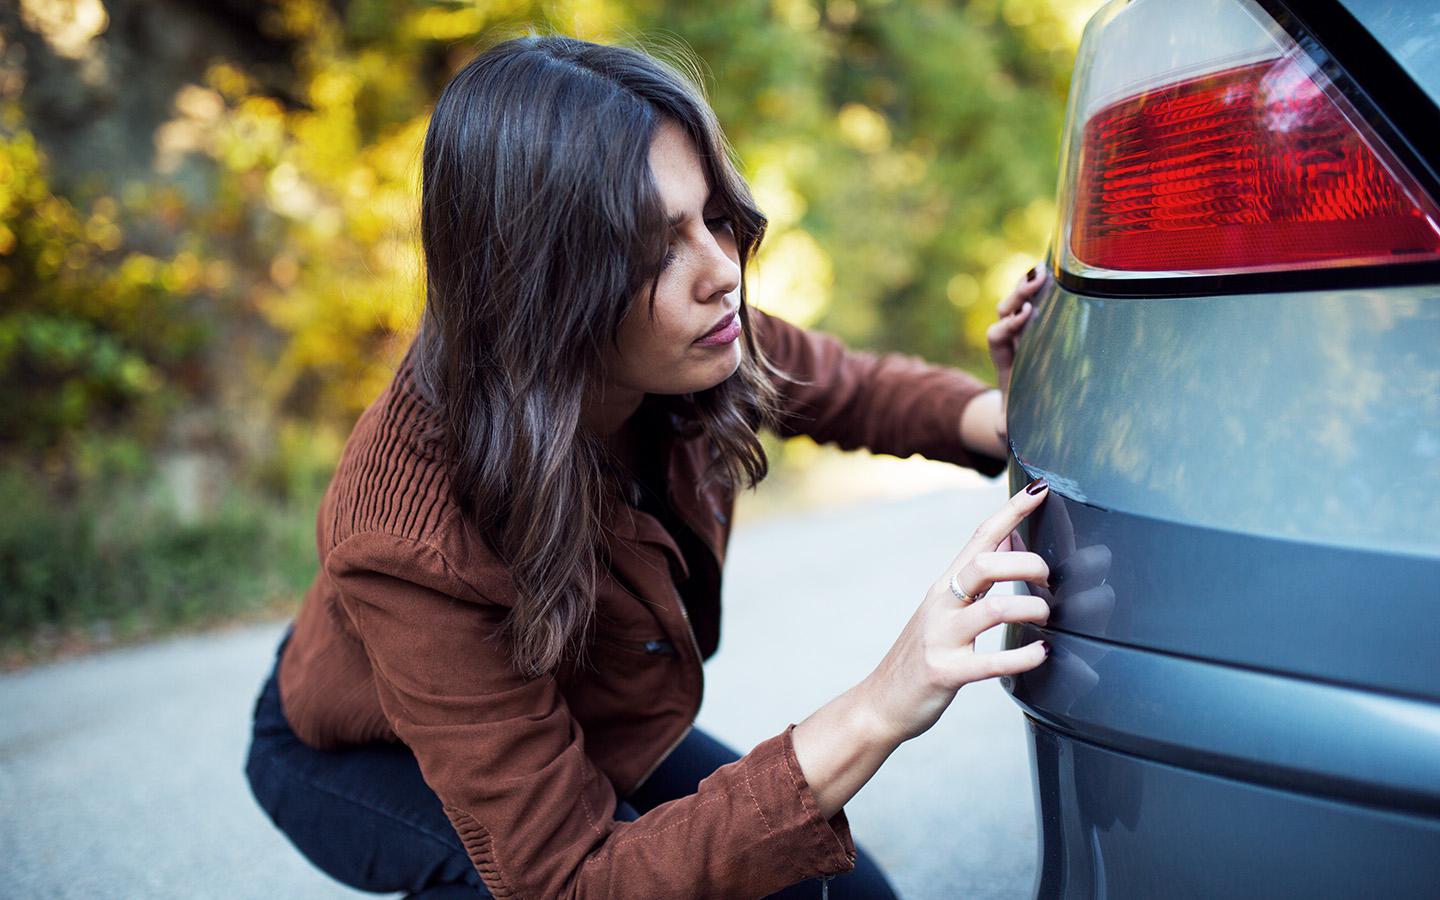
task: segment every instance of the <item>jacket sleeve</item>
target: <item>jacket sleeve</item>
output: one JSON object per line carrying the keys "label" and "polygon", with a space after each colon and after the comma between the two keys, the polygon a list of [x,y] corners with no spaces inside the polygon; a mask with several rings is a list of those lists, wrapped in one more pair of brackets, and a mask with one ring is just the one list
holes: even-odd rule
{"label": "jacket sleeve", "polygon": [[992,476],[1004,470],[1006,462],[972,451],[961,442],[959,423],[965,404],[991,387],[966,373],[901,354],[879,354],[850,350],[832,336],[803,329],[751,307],[750,318],[758,344],[774,366],[787,376],[776,383],[781,396],[779,432],[784,436],[804,434],[821,443],[834,443],[847,450],[863,447],[873,452],[903,457],[918,453],[928,458],[956,463]]}
{"label": "jacket sleeve", "polygon": [[426,782],[436,793],[482,879],[495,898],[620,897],[760,897],[804,879],[851,870],[855,852],[844,813],[823,820],[795,757],[789,728],[703,780],[696,793],[659,806],[632,822],[615,822],[616,795],[609,779],[586,757],[583,734],[551,677],[524,678],[514,670],[506,642],[497,636],[506,607],[490,602],[452,567],[438,547],[385,533],[361,532],[346,539],[327,555],[326,570],[340,592],[342,608],[354,623],[372,665],[381,707],[398,736],[414,752]]}

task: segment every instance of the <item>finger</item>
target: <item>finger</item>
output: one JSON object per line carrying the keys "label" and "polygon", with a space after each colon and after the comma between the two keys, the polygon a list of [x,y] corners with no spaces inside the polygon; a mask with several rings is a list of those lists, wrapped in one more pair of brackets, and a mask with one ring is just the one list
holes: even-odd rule
{"label": "finger", "polygon": [[1008,340],[1023,330],[1024,326],[1031,316],[1033,305],[1027,301],[1022,307],[1011,314],[998,319],[987,328],[987,337],[992,345],[998,341]]}
{"label": "finger", "polygon": [[961,641],[969,642],[996,625],[1025,622],[1044,625],[1050,617],[1050,607],[1042,598],[1027,594],[990,594],[956,612],[958,637]]}
{"label": "finger", "polygon": [[1000,318],[1005,318],[1017,309],[1023,302],[1023,298],[1019,297],[1017,293],[1013,291],[1001,299],[997,305],[997,313]]}
{"label": "finger", "polygon": [[1014,293],[1022,297],[1030,297],[1037,293],[1044,285],[1046,280],[1042,275],[1037,275],[1034,279],[1024,280],[1016,286]]}
{"label": "finger", "polygon": [[1009,533],[1015,530],[1023,519],[1040,507],[1048,493],[1048,483],[1042,478],[1037,478],[1010,498],[1002,507],[980,524],[961,555],[973,556],[976,552],[994,550]]}
{"label": "finger", "polygon": [[1023,647],[969,656],[962,665],[964,682],[971,683],[999,676],[1019,674],[1036,668],[1048,658],[1048,652],[1043,641],[1036,641]]}
{"label": "finger", "polygon": [[1015,323],[1010,320],[998,320],[987,328],[986,335],[987,343],[992,354],[997,350],[1003,350],[1010,351],[1013,347],[1022,323]]}
{"label": "finger", "polygon": [[1019,289],[1017,288],[1001,300],[997,305],[997,313],[1002,319],[1010,315],[1019,309],[1023,304],[1029,295],[1021,293]]}
{"label": "finger", "polygon": [[997,307],[997,312],[1002,316],[1008,315],[1019,308],[1025,300],[1031,297],[1042,288],[1048,279],[1048,274],[1041,266],[1030,269],[1021,279],[1011,293],[1001,300]]}
{"label": "finger", "polygon": [[[1046,562],[1038,554],[1026,552],[1002,552],[997,545],[997,551],[985,551],[974,555],[957,574],[956,580],[965,592],[975,597],[991,589],[995,584],[1010,581],[1023,581],[1048,586],[1050,571]],[[1009,534],[1000,541],[1000,545],[1008,544]]]}

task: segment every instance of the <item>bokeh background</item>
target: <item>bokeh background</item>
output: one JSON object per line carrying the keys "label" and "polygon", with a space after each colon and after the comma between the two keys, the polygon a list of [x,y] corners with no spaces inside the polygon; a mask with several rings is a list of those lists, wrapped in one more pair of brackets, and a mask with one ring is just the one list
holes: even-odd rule
{"label": "bokeh background", "polygon": [[[799,323],[835,332],[856,347],[912,352],[993,378],[982,339],[996,302],[1043,252],[1053,219],[1055,168],[1069,68],[1093,0],[745,0],[700,4],[634,0],[447,2],[415,0],[11,0],[0,5],[0,661],[8,667],[179,629],[289,613],[315,569],[312,517],[353,420],[388,380],[418,318],[423,283],[416,225],[420,148],[430,105],[452,73],[487,43],[531,28],[638,44],[670,58],[687,47],[772,227],[752,274],[754,303]],[[750,514],[911,482],[895,468],[852,469],[804,441],[771,446],[779,487],[746,504]]]}

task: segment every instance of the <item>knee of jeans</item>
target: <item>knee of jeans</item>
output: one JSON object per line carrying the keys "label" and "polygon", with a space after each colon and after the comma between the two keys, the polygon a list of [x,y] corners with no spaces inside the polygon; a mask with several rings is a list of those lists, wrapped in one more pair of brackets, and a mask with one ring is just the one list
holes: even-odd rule
{"label": "knee of jeans", "polygon": [[274,797],[272,772],[268,760],[257,749],[256,742],[252,740],[244,767],[244,774],[252,795],[262,810],[274,821],[275,815],[273,804]]}
{"label": "knee of jeans", "polygon": [[272,821],[276,820],[279,795],[285,789],[279,783],[283,778],[284,755],[292,750],[299,741],[288,729],[284,730],[256,728],[252,733],[244,767],[244,774],[254,797]]}

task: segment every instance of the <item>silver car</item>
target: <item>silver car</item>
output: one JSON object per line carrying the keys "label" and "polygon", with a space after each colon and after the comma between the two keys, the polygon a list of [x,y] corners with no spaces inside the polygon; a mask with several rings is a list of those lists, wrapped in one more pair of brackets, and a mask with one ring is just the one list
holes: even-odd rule
{"label": "silver car", "polygon": [[1044,475],[1052,494],[1020,536],[1052,566],[1049,624],[1008,626],[1008,647],[1045,637],[1054,648],[1048,664],[1006,682],[1029,727],[1041,845],[1038,897],[1440,897],[1440,176],[1440,7],[1437,3],[1116,0],[1090,21],[1075,70],[1061,168],[1059,216],[1049,261],[1054,276],[1019,347],[1009,414],[1012,487]]}

